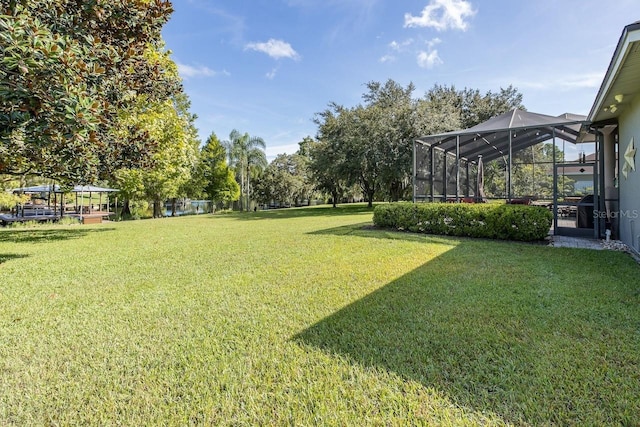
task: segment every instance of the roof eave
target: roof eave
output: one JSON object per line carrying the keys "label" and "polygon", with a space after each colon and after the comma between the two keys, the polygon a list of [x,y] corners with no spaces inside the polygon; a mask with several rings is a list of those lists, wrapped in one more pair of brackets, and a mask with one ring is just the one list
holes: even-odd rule
{"label": "roof eave", "polygon": [[588,116],[590,122],[595,123],[603,119],[598,119],[598,113],[603,111],[605,101],[618,74],[621,65],[624,60],[630,44],[640,40],[640,20],[625,27],[621,35],[606,73],[591,110]]}

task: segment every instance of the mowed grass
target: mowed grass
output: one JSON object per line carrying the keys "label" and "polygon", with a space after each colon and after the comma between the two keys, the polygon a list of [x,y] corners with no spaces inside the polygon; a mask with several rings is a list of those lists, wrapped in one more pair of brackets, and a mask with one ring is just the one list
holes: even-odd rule
{"label": "mowed grass", "polygon": [[640,268],[627,254],[553,248],[537,245],[411,235],[370,229],[372,211],[358,205],[333,209],[324,207],[214,216],[209,215],[84,226],[0,230],[0,425],[478,425],[528,424],[635,425],[640,417]]}

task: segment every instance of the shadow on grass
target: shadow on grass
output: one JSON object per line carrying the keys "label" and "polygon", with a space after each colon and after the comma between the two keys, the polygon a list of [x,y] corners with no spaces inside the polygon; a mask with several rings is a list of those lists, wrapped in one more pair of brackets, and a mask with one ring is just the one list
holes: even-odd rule
{"label": "shadow on grass", "polygon": [[[636,266],[616,254],[581,255],[584,264],[568,269],[559,255],[543,262],[526,262],[533,257],[544,257],[545,248],[500,243],[489,247],[489,243],[464,240],[454,248],[310,327],[294,337],[295,341],[346,357],[359,365],[380,367],[438,390],[461,406],[472,410],[493,412],[508,422],[540,424],[633,424],[640,409],[640,347],[639,343],[640,320],[638,286],[626,282],[638,273]],[[597,263],[598,257],[614,260],[622,271],[618,279],[608,276]],[[585,286],[585,277],[591,277],[589,286]]]}
{"label": "shadow on grass", "polygon": [[306,207],[300,207],[276,209],[252,212],[237,212],[222,214],[240,220],[248,220],[285,219],[311,217],[330,216],[340,216],[359,215],[367,213],[373,213],[373,208],[368,208],[366,204],[356,203],[358,204],[348,204],[338,205],[335,209],[330,205],[325,205]]}
{"label": "shadow on grass", "polygon": [[0,242],[21,243],[36,243],[60,241],[80,238],[89,234],[111,231],[115,228],[79,228],[67,229],[16,229],[0,230]]}
{"label": "shadow on grass", "polygon": [[373,226],[371,222],[364,222],[353,224],[314,231],[307,234],[312,235],[349,236],[379,239],[401,240],[429,244],[439,244],[456,245],[460,242],[460,238],[448,236],[438,236],[384,229]]}
{"label": "shadow on grass", "polygon": [[30,255],[20,254],[1,254],[0,252],[0,264],[4,263],[10,260],[24,258],[28,257]]}

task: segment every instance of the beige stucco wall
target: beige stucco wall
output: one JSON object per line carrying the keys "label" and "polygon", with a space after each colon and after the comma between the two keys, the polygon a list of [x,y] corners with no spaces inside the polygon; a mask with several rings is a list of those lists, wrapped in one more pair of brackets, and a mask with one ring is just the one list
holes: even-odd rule
{"label": "beige stucco wall", "polygon": [[[620,239],[625,243],[640,252],[640,150],[638,149],[640,146],[640,96],[636,96],[635,98],[619,118],[619,171],[620,209],[619,221],[620,233]],[[630,171],[626,180],[622,174],[622,168],[624,165],[624,154],[633,136],[635,146],[638,151],[636,158],[636,171]]]}

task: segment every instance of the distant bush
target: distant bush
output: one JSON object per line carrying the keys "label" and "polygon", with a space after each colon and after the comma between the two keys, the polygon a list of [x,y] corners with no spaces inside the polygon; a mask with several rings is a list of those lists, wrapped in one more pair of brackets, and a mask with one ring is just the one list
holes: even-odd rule
{"label": "distant bush", "polygon": [[56,224],[63,225],[76,225],[80,224],[80,220],[74,217],[64,216],[58,220]]}
{"label": "distant bush", "polygon": [[42,225],[40,222],[34,220],[31,220],[27,221],[17,221],[13,222],[8,225],[9,228],[33,228],[38,227]]}
{"label": "distant bush", "polygon": [[148,213],[149,209],[149,203],[144,200],[129,200],[129,207],[131,214],[131,219],[137,220],[149,215]]}
{"label": "distant bush", "polygon": [[6,209],[10,209],[14,207],[18,204],[22,204],[27,202],[31,199],[29,195],[21,194],[21,195],[9,193],[0,190],[0,210]]}
{"label": "distant bush", "polygon": [[500,204],[425,203],[418,204],[408,203],[396,203],[375,206],[373,221],[377,227],[431,234],[473,237],[508,240],[529,241],[542,240],[547,236],[552,223],[552,213],[543,207]]}

